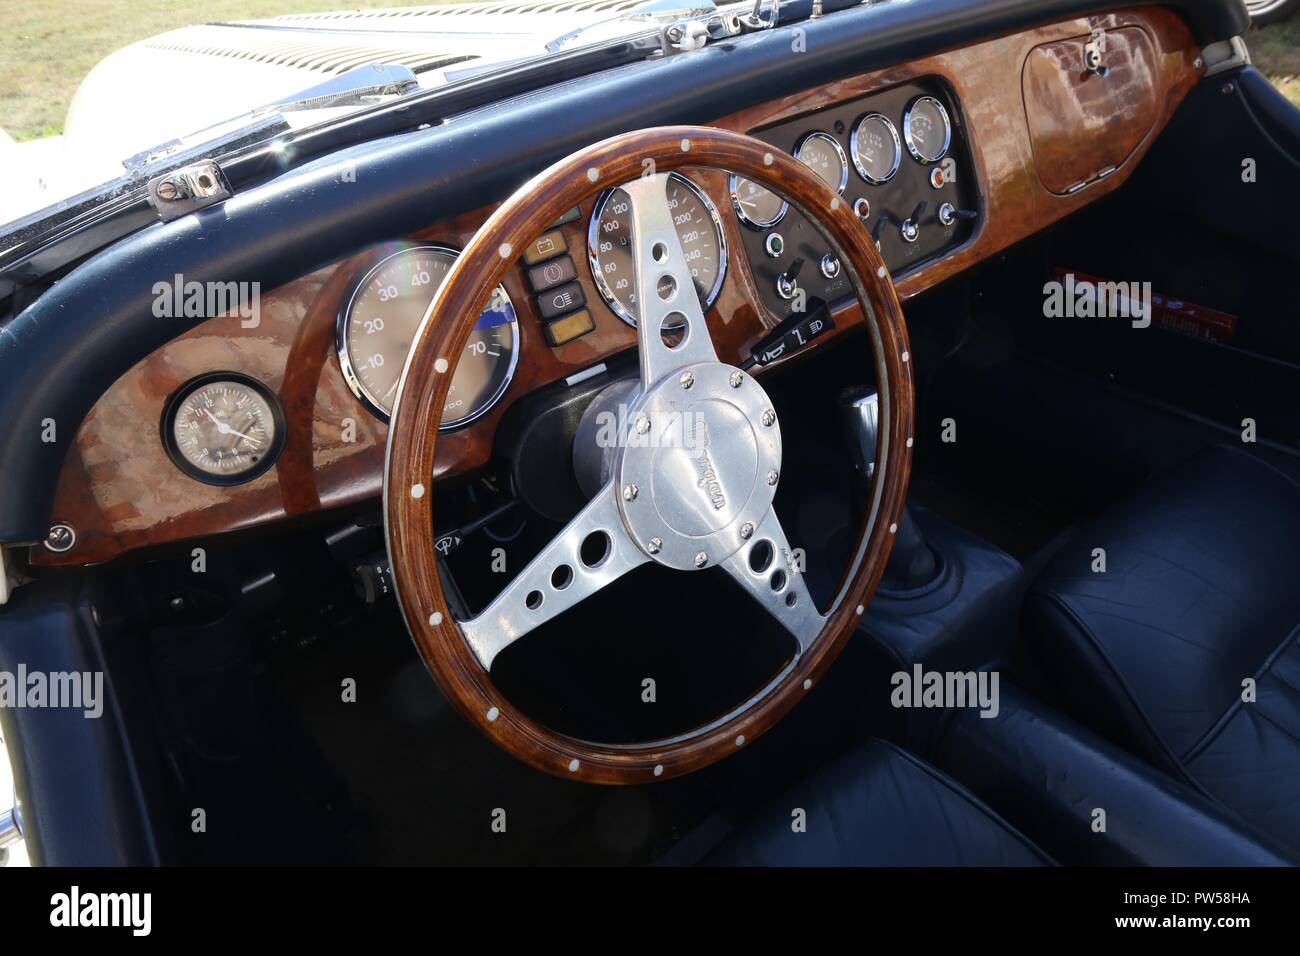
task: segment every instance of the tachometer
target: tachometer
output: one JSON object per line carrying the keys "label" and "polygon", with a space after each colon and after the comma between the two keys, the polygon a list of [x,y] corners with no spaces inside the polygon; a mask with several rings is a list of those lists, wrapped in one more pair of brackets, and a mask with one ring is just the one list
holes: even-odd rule
{"label": "tachometer", "polygon": [[[338,322],[337,339],[339,360],[345,378],[353,392],[380,418],[389,418],[407,355],[427,308],[459,253],[445,246],[422,245],[401,250],[382,259],[362,277]],[[512,379],[518,356],[518,324],[514,307],[504,289],[500,287],[482,312],[456,367],[444,409],[441,431],[463,426],[487,412],[499,399]]]}
{"label": "tachometer", "polygon": [[[631,245],[632,239],[628,196],[622,189],[617,188],[601,194],[592,216],[588,237],[590,263],[597,287],[613,311],[632,326],[637,323],[636,280]],[[679,173],[670,173],[666,195],[684,255],[691,271],[697,295],[704,311],[712,305],[721,289],[726,267],[726,245],[719,215],[714,205],[696,185]]]}

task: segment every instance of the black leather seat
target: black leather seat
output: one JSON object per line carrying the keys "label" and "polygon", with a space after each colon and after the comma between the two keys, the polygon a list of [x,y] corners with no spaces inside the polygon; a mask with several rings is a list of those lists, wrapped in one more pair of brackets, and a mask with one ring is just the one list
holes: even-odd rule
{"label": "black leather seat", "polygon": [[[1026,624],[1034,639],[1035,657],[1055,681],[1069,710],[1112,739],[1192,785],[1292,849],[1300,852],[1300,483],[1240,449],[1214,448],[1152,484],[1074,537],[1039,578],[1026,602]],[[1093,571],[1096,549],[1105,549],[1105,573]],[[1243,681],[1254,681],[1257,699],[1243,701]]]}
{"label": "black leather seat", "polygon": [[[849,752],[807,779],[733,834],[704,861],[704,865],[815,866],[1051,866],[1052,860],[963,787],[908,753],[882,741],[873,740]],[[804,832],[795,832],[796,810],[804,810]]]}

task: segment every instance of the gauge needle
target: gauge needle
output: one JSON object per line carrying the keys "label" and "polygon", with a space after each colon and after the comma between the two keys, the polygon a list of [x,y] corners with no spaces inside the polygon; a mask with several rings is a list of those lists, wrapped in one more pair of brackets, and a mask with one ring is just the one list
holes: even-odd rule
{"label": "gauge needle", "polygon": [[[261,442],[261,438],[257,438],[237,432],[232,433],[239,435],[247,441],[255,446],[260,446]],[[250,415],[247,421],[242,427],[249,428],[257,423],[257,415]]]}
{"label": "gauge needle", "polygon": [[399,377],[381,399],[381,402],[386,401],[395,391],[400,383],[400,377]]}
{"label": "gauge needle", "polygon": [[230,427],[228,424],[220,420],[208,409],[204,409],[204,411],[211,421],[217,425],[218,429],[221,434],[233,434],[254,444],[261,444],[258,440],[251,437]]}

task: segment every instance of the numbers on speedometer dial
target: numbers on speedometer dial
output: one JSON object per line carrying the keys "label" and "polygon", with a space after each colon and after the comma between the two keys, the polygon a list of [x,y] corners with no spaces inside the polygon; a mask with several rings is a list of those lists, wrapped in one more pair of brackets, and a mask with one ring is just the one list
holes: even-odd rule
{"label": "numbers on speedometer dial", "polygon": [[[588,237],[590,263],[597,287],[613,311],[631,325],[635,325],[639,314],[636,299],[636,279],[632,248],[632,236],[628,197],[624,190],[615,188],[601,195],[592,216]],[[713,304],[721,288],[726,268],[726,248],[719,215],[713,204],[695,184],[678,173],[670,173],[665,192],[685,258],[689,266],[700,303],[705,312]]]}
{"label": "numbers on speedometer dial", "polygon": [[[358,398],[380,417],[389,418],[407,356],[423,316],[459,253],[447,247],[427,245],[404,249],[381,260],[361,278],[338,325],[338,350],[343,375]],[[457,363],[443,413],[442,431],[464,425],[487,412],[500,398],[512,378],[518,355],[518,326],[515,310],[505,290],[500,287],[482,312]]]}

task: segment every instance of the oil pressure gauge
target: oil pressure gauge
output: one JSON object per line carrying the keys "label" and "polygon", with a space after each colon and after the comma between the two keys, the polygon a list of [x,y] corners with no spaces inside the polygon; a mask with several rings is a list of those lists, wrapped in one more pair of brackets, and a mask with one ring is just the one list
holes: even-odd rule
{"label": "oil pressure gauge", "polygon": [[284,421],[277,399],[264,384],[248,376],[232,372],[216,372],[193,379],[178,390],[167,403],[162,422],[162,436],[167,452],[178,468],[197,480],[211,485],[233,485],[249,481],[265,472],[274,462],[284,442]]}

